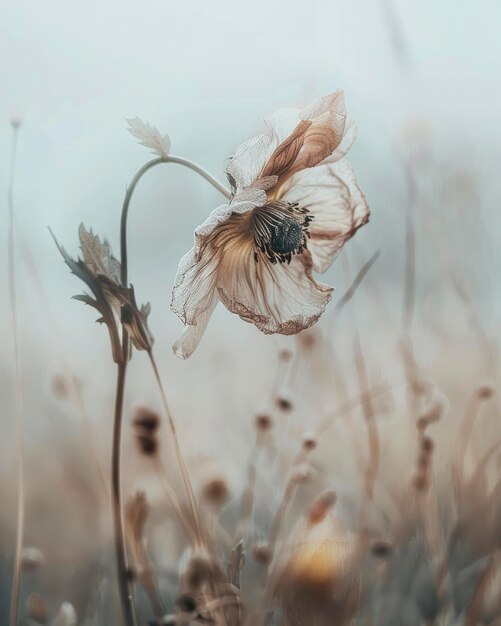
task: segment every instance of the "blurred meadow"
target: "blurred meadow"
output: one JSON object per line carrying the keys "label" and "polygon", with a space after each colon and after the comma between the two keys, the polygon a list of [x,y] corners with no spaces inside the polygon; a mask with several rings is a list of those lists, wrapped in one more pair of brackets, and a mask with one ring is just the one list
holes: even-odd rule
{"label": "blurred meadow", "polygon": [[[210,549],[198,554],[187,538],[169,490],[178,495],[182,514],[187,506],[159,393],[145,353],[134,352],[128,369],[124,403],[123,486],[128,550],[139,625],[212,623],[221,626],[501,625],[501,453],[499,333],[501,326],[501,180],[499,3],[494,2],[384,0],[239,2],[131,2],[0,0],[0,176],[5,192],[0,215],[0,624],[9,625],[18,486],[14,357],[9,299],[7,194],[14,118],[20,120],[14,193],[16,281],[24,430],[25,520],[19,615],[20,625],[95,626],[123,624],[117,595],[109,478],[116,373],[105,328],[95,322],[96,312],[71,299],[82,287],[64,264],[47,227],[73,256],[77,254],[80,222],[107,240],[118,255],[120,212],[126,187],[149,153],[126,132],[126,118],[140,117],[171,137],[172,154],[193,159],[223,183],[225,162],[237,145],[262,131],[262,118],[280,108],[301,106],[340,87],[360,133],[348,156],[371,209],[371,220],[345,247],[324,278],[336,291],[318,325],[293,337],[266,336],[219,305],[196,354],[182,362],[171,349],[183,326],[169,306],[178,260],[192,246],[194,228],[222,201],[217,191],[190,171],[170,164],[147,173],[133,197],[129,226],[129,274],[139,302],[151,302],[150,327],[155,338],[155,352]],[[357,275],[378,250],[379,257],[358,282]],[[161,416],[151,430],[146,416]]]}

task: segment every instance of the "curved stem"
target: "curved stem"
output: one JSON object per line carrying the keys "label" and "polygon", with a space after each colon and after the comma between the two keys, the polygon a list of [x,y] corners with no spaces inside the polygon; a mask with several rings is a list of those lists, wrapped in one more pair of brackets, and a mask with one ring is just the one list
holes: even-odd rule
{"label": "curved stem", "polygon": [[121,483],[121,441],[123,406],[127,361],[126,357],[128,352],[128,336],[124,329],[123,334],[123,358],[117,367],[117,377],[114,418],[112,452],[112,479],[111,484],[116,558],[117,564],[119,594],[124,618],[126,626],[137,626],[131,580],[127,561],[124,526]]}
{"label": "curved stem", "polygon": [[13,125],[13,135],[11,159],[11,169],[8,193],[9,221],[8,246],[8,263],[9,289],[14,359],[13,371],[14,375],[15,407],[18,455],[18,482],[17,505],[16,536],[10,615],[10,626],[16,626],[18,621],[21,574],[21,555],[23,546],[24,532],[25,507],[24,468],[24,451],[23,404],[18,337],[15,258],[14,223],[14,205],[13,201],[15,170],[17,151],[18,125]]}
{"label": "curved stem", "polygon": [[[123,328],[122,339],[122,359],[118,364],[112,448],[112,500],[119,592],[124,619],[127,626],[137,626],[131,580],[127,560],[123,514],[121,482],[121,441],[123,406],[127,365],[129,354],[129,338],[127,332]],[[189,160],[173,156],[155,158],[145,164],[134,176],[127,190],[124,200],[122,209],[120,231],[121,263],[121,283],[126,288],[128,284],[127,224],[129,206],[134,191],[139,181],[146,172],[157,165],[164,163],[177,163],[195,171],[207,180],[227,198],[231,198],[231,193],[205,170]],[[180,452],[174,425],[155,363],[150,352],[150,357],[161,392],[164,405],[174,437],[175,445],[195,524],[199,522],[196,511],[193,493],[185,465]]]}
{"label": "curved stem", "polygon": [[231,192],[204,169],[191,161],[180,157],[172,156],[167,156],[151,160],[141,167],[132,180],[127,190],[122,209],[120,232],[121,262],[121,283],[127,287],[128,279],[127,235],[127,228],[128,210],[133,193],[139,181],[146,172],[157,165],[164,163],[175,163],[186,167],[198,173],[211,184],[227,198],[231,199]]}

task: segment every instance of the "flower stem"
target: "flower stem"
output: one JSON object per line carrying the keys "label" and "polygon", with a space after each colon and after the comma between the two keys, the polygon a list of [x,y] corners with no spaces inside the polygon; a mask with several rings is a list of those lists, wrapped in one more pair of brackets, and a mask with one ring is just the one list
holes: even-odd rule
{"label": "flower stem", "polygon": [[[123,407],[127,365],[130,345],[128,335],[124,328],[122,336],[122,358],[118,364],[112,448],[112,500],[119,593],[126,626],[137,626],[131,580],[127,560],[123,514],[121,482],[121,442]],[[120,231],[121,261],[121,283],[126,288],[128,284],[127,225],[128,214],[131,198],[138,183],[146,172],[157,165],[164,163],[177,163],[195,171],[207,180],[227,198],[231,198],[231,193],[205,170],[189,160],[173,156],[155,158],[146,163],[134,176],[126,192],[122,209]],[[176,451],[180,465],[183,478],[186,487],[195,526],[199,531],[199,522],[195,506],[194,498],[186,467],[182,458],[174,426],[165,395],[154,359],[150,352],[150,357],[159,386],[171,429],[173,433]]]}
{"label": "flower stem", "polygon": [[127,228],[128,210],[133,193],[139,181],[146,172],[157,165],[164,163],[175,163],[186,167],[198,173],[211,184],[227,198],[231,198],[231,192],[204,169],[191,161],[180,157],[172,156],[167,156],[154,159],[148,162],[139,169],[132,180],[127,190],[122,209],[120,233],[121,259],[121,279],[123,286],[127,286],[128,278],[127,236]]}
{"label": "flower stem", "polygon": [[10,616],[10,626],[16,626],[18,621],[21,574],[21,555],[23,546],[25,517],[24,457],[23,402],[18,337],[15,258],[14,219],[14,204],[13,199],[15,170],[17,151],[18,125],[13,124],[13,134],[11,160],[11,169],[8,193],[9,221],[8,246],[8,266],[11,319],[14,359],[13,370],[14,376],[15,408],[17,435],[18,459],[18,482],[16,534]]}
{"label": "flower stem", "polygon": [[116,557],[120,600],[126,626],[137,626],[132,587],[126,552],[122,499],[121,480],[121,440],[123,408],[127,362],[126,356],[128,352],[128,336],[124,329],[123,336],[123,359],[118,363],[113,433],[112,454],[112,479],[111,483]]}

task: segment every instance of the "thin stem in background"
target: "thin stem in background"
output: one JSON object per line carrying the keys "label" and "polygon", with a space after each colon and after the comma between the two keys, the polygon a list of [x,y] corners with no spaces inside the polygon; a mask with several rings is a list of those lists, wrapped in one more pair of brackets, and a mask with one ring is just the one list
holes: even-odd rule
{"label": "thin stem in background", "polygon": [[334,308],[334,316],[338,314],[342,309],[352,298],[355,294],[359,286],[369,271],[381,255],[381,250],[377,250],[371,257],[362,267],[357,274],[350,286],[336,304]]}
{"label": "thin stem in background", "polygon": [[13,368],[14,380],[16,429],[17,431],[18,459],[18,483],[17,506],[16,535],[10,617],[10,626],[16,626],[18,621],[21,571],[21,554],[23,546],[25,519],[24,453],[23,400],[18,338],[15,253],[14,220],[14,186],[19,124],[12,122],[13,130],[11,161],[11,168],[8,192],[9,226],[8,241],[8,261],[9,291],[11,314],[11,322],[14,358]]}
{"label": "thin stem in background", "polygon": [[369,388],[367,368],[358,332],[356,332],[354,342],[355,362],[362,399],[362,409],[367,430],[368,448],[368,453],[369,457],[367,467],[365,479],[365,502],[373,500],[375,485],[380,463],[380,445],[375,412],[372,402],[372,398],[370,394],[364,395],[364,390]]}
{"label": "thin stem in background", "polygon": [[175,425],[168,403],[164,388],[153,352],[150,350],[148,354],[161,397],[163,406],[168,422],[174,444],[175,452],[188,500],[191,516],[198,540],[203,543],[202,527],[188,470],[180,446]]}

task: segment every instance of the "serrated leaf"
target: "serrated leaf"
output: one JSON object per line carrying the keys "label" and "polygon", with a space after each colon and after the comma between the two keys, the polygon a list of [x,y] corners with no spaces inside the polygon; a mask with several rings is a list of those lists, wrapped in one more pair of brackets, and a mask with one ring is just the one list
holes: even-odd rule
{"label": "serrated leaf", "polygon": [[88,305],[93,307],[96,308],[97,302],[96,300],[95,300],[90,296],[86,294],[78,294],[74,296],[73,295],[72,299],[77,300],[83,302]]}
{"label": "serrated leaf", "polygon": [[109,243],[105,239],[102,243],[99,236],[93,234],[92,230],[87,231],[82,223],[79,228],[79,233],[80,245],[83,255],[85,264],[94,275],[102,274],[110,278],[117,283],[120,283],[120,262],[112,255]]}
{"label": "serrated leaf", "polygon": [[153,153],[161,157],[167,157],[170,151],[171,144],[168,134],[162,135],[157,128],[147,123],[143,122],[140,118],[136,117],[136,118],[127,119],[129,126],[128,131],[139,140],[140,144],[151,149]]}

